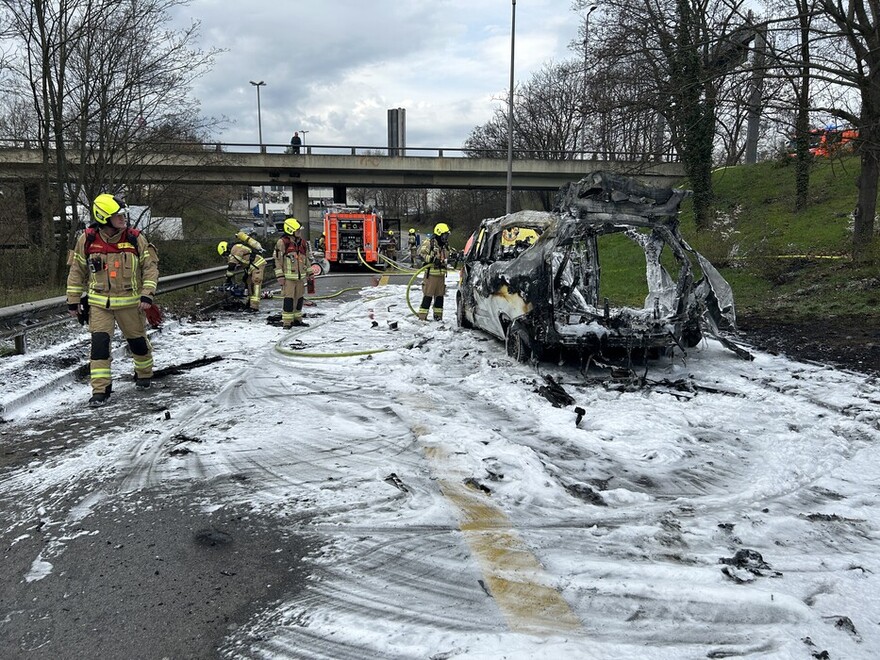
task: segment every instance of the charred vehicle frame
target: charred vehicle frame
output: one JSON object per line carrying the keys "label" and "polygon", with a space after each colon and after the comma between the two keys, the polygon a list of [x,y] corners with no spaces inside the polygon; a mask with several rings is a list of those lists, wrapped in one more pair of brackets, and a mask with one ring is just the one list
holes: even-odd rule
{"label": "charred vehicle frame", "polygon": [[[521,361],[544,357],[548,351],[574,351],[583,358],[655,357],[677,347],[683,350],[697,345],[705,334],[713,335],[739,354],[746,353],[721,335],[721,329],[736,329],[732,289],[715,268],[683,240],[678,229],[679,206],[688,191],[647,186],[628,176],[601,171],[560,189],[552,212],[522,211],[482,222],[465,247],[457,298],[457,316],[460,327],[480,329],[506,341],[508,354]],[[607,298],[600,302],[600,236],[622,233],[644,250],[648,291],[643,308],[611,307]],[[679,269],[674,279],[660,260],[665,247]]]}

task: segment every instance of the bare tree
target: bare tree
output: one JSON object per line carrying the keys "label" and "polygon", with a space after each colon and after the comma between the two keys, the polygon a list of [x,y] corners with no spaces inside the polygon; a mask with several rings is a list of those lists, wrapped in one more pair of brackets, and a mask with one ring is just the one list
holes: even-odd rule
{"label": "bare tree", "polygon": [[[714,0],[607,0],[601,5],[602,13],[595,20],[599,41],[592,50],[597,69],[606,71],[605,78],[610,81],[621,71],[631,76],[619,91],[627,94],[617,101],[619,108],[637,109],[641,113],[653,113],[662,119],[662,125],[683,163],[694,191],[694,205],[697,227],[708,227],[712,213],[712,191],[711,176],[718,107],[723,80],[746,59],[756,29],[746,23],[741,10],[744,3],[734,0],[725,3]],[[648,136],[650,115],[643,115],[642,130]],[[588,0],[576,0],[575,7],[582,8]]]}
{"label": "bare tree", "polygon": [[[55,202],[60,208],[62,227],[58,241],[56,277],[64,277],[66,248],[78,225],[76,200],[87,201],[103,191],[118,193],[136,185],[145,161],[169,150],[169,141],[176,144],[196,142],[206,125],[198,114],[196,101],[188,94],[192,81],[209,68],[217,51],[203,52],[193,48],[198,24],[179,31],[168,30],[171,10],[186,0],[7,0],[1,8],[12,27],[24,60],[16,68],[20,86],[28,87],[37,123],[34,135],[43,153],[44,169],[41,197],[43,238],[52,237],[49,203],[50,180],[56,180]],[[74,215],[68,218],[63,206],[71,201]]]}
{"label": "bare tree", "polygon": [[852,253],[855,261],[862,262],[873,258],[875,238],[874,231],[880,168],[880,3],[876,0],[818,0],[818,7],[832,23],[832,28],[824,33],[815,25],[814,30],[820,39],[827,38],[837,47],[823,49],[814,61],[814,77],[857,90],[861,106],[857,109],[850,108],[844,98],[826,108],[818,108],[858,128],[861,168],[858,185],[858,196],[854,214]]}

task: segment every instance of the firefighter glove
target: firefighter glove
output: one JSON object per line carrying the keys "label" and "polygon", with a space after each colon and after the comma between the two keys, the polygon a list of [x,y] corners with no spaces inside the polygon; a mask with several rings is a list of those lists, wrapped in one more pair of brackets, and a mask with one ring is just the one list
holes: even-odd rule
{"label": "firefighter glove", "polygon": [[140,302],[148,305],[152,305],[153,302],[151,297],[147,296],[140,296]]}

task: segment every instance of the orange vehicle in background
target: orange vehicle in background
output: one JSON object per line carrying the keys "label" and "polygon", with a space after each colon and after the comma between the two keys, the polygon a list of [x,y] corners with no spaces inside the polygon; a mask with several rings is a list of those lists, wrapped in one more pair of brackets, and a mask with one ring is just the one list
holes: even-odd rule
{"label": "orange vehicle in background", "polygon": [[[811,129],[809,133],[809,152],[813,157],[829,158],[843,152],[852,152],[855,148],[859,133],[857,129],[849,128],[826,127]],[[789,142],[788,153],[793,158],[796,154],[796,137]]]}
{"label": "orange vehicle in background", "polygon": [[325,259],[331,264],[345,264],[362,265],[362,262],[384,268],[386,263],[379,257],[389,240],[385,225],[395,226],[399,235],[399,219],[385,221],[380,213],[352,208],[339,207],[325,211],[323,221],[325,240]]}
{"label": "orange vehicle in background", "polygon": [[378,214],[354,209],[337,209],[328,211],[324,214],[325,258],[332,264],[359,264],[362,260],[370,265],[378,262],[379,246],[379,239],[381,228],[381,218]]}

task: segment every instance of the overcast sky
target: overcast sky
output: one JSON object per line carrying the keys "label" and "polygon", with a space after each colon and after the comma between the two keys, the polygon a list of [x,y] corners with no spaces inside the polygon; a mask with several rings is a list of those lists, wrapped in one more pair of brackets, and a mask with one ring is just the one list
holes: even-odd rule
{"label": "overcast sky", "polygon": [[[511,0],[324,0],[193,0],[189,6],[178,9],[174,17],[181,26],[192,20],[201,21],[201,46],[223,48],[212,71],[198,81],[194,91],[206,116],[229,119],[229,127],[217,129],[214,136],[223,142],[258,142],[256,89],[248,81],[266,81],[260,92],[263,143],[287,144],[294,130],[307,130],[306,144],[386,146],[388,108],[406,108],[408,147],[460,147],[473,128],[487,122],[504,99],[509,83]],[[544,63],[574,56],[567,46],[577,37],[580,20],[568,0],[521,0],[516,5],[515,78],[523,82]]]}

